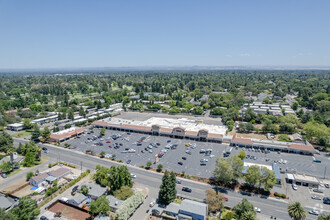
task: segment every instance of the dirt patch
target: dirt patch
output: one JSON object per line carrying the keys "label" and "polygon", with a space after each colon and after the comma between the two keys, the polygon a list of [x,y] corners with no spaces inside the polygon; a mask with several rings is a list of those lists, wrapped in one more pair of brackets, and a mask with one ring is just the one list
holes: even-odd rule
{"label": "dirt patch", "polygon": [[267,139],[267,136],[265,134],[249,133],[236,133],[236,137],[241,138],[250,138],[263,139]]}
{"label": "dirt patch", "polygon": [[58,202],[55,202],[57,203],[51,205],[51,206],[48,210],[54,213],[58,213],[60,212],[62,217],[63,216],[67,218],[67,219],[74,220],[86,220],[91,218],[90,214],[89,214],[86,212],[80,210],[80,209]]}

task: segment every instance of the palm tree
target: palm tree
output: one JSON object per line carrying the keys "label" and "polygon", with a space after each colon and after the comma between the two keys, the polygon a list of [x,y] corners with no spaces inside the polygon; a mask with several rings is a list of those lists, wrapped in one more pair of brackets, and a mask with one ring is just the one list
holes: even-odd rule
{"label": "palm tree", "polygon": [[289,204],[288,208],[288,212],[289,216],[295,220],[300,220],[305,219],[307,213],[306,212],[302,206],[300,202],[293,202]]}

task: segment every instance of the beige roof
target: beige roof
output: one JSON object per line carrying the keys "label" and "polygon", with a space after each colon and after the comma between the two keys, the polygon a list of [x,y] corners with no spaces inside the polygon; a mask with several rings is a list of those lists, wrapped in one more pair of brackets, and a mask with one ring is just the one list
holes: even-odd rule
{"label": "beige roof", "polygon": [[290,146],[289,144],[289,149],[301,150],[304,151],[314,152],[315,150],[313,146],[311,145],[294,144],[293,144],[291,144]]}
{"label": "beige roof", "polygon": [[151,131],[151,127],[145,126],[133,125],[129,124],[125,124],[120,126],[123,128],[131,129],[135,129],[147,131]]}
{"label": "beige roof", "polygon": [[61,167],[61,168],[54,170],[49,172],[48,174],[57,178],[64,175],[65,174],[71,172],[70,169]]}
{"label": "beige roof", "polygon": [[168,134],[172,133],[172,129],[166,128],[160,128],[160,132],[163,133],[170,133]]}
{"label": "beige roof", "polygon": [[252,145],[253,143],[253,141],[249,139],[241,138],[236,138],[236,137],[232,139],[232,142],[235,143],[239,143],[248,144]]}
{"label": "beige roof", "polygon": [[198,136],[198,132],[196,131],[185,131],[185,135],[194,136]]}
{"label": "beige roof", "polygon": [[224,137],[220,134],[210,133],[208,133],[208,138],[218,139],[222,139]]}
{"label": "beige roof", "polygon": [[50,138],[56,140],[61,140],[65,138],[68,138],[74,135],[79,134],[86,130],[86,128],[79,128],[71,132],[60,134],[52,134],[51,133]]}

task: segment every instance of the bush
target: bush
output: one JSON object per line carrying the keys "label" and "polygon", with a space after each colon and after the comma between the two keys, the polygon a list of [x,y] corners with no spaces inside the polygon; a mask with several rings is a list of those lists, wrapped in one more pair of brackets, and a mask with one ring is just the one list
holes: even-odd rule
{"label": "bush", "polygon": [[28,172],[26,175],[26,180],[29,181],[34,175],[34,173],[32,172]]}
{"label": "bush", "polygon": [[134,193],[134,195],[124,201],[117,211],[115,213],[116,219],[127,219],[131,216],[144,200],[144,195],[139,191],[138,191]]}
{"label": "bush", "polygon": [[275,191],[274,196],[283,198],[284,200],[286,197],[286,195],[285,194],[281,194],[281,193],[276,192]]}
{"label": "bush", "polygon": [[121,200],[125,200],[133,195],[133,190],[128,186],[122,186],[122,187],[114,192],[114,196],[118,199]]}

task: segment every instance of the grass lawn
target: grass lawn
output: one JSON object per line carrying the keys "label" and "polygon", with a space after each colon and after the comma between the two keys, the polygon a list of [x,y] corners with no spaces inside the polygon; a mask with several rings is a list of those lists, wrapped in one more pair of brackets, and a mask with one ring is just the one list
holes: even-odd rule
{"label": "grass lawn", "polygon": [[15,169],[15,170],[11,172],[6,176],[9,177],[18,173],[23,170],[21,169]]}
{"label": "grass lawn", "polygon": [[12,135],[11,136],[16,138],[21,137],[25,137],[31,135],[31,132],[23,131],[24,132],[20,132]]}

